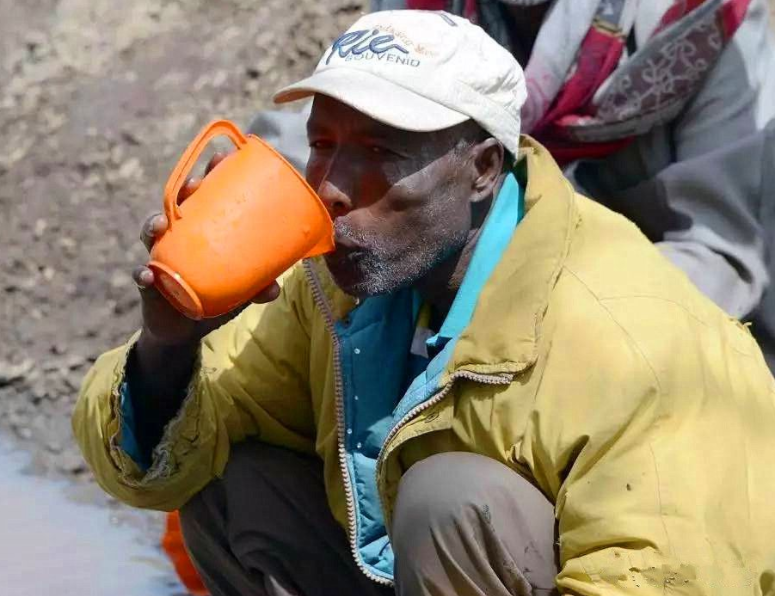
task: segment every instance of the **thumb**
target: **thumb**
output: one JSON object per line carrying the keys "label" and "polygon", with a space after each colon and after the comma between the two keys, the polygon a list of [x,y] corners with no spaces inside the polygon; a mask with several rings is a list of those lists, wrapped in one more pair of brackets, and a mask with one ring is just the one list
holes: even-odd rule
{"label": "thumb", "polygon": [[278,283],[275,281],[268,286],[251,299],[251,302],[259,304],[267,303],[276,300],[279,296],[281,292],[281,289]]}

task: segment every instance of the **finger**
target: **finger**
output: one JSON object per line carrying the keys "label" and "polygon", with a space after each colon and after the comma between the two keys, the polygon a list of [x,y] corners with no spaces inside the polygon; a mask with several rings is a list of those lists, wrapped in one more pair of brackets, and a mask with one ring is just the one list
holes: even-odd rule
{"label": "finger", "polygon": [[134,282],[140,291],[146,291],[152,288],[155,280],[154,275],[152,270],[145,266],[138,266],[133,270],[132,275]]}
{"label": "finger", "polygon": [[231,153],[229,152],[216,152],[212,157],[208,163],[205,169],[205,175],[207,175],[220,163]]}
{"label": "finger", "polygon": [[201,178],[191,177],[193,178],[189,178],[181,189],[178,194],[178,203],[180,204],[192,195],[201,186],[202,180]]}
{"label": "finger", "polygon": [[147,250],[150,251],[156,239],[165,232],[168,227],[168,222],[166,216],[161,213],[156,213],[149,217],[145,222],[142,228],[141,235],[141,239]]}
{"label": "finger", "polygon": [[259,304],[270,302],[278,298],[280,294],[280,287],[275,280],[274,282],[251,299],[251,302]]}

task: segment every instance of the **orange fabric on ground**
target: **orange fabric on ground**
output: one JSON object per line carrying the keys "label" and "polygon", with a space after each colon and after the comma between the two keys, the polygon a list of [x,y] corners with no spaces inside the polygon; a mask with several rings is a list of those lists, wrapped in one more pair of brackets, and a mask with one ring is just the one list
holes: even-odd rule
{"label": "orange fabric on ground", "polygon": [[203,583],[186,550],[180,526],[179,512],[175,511],[167,514],[165,533],[162,538],[161,545],[171,561],[181,581],[192,596],[209,596],[209,592]]}

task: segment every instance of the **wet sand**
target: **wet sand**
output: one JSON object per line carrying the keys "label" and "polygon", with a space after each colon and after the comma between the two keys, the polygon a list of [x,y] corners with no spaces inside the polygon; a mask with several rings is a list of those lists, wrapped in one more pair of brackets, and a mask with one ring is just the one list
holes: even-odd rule
{"label": "wet sand", "polygon": [[94,504],[94,499],[81,491],[74,492],[71,483],[54,481],[23,473],[29,457],[13,450],[0,436],[0,579],[1,593],[16,596],[177,596],[183,594],[170,565],[143,526],[148,524],[148,515],[117,511]]}

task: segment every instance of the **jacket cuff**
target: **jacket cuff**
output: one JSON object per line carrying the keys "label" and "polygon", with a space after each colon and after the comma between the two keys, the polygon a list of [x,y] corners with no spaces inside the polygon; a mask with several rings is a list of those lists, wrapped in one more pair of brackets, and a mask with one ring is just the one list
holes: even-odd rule
{"label": "jacket cuff", "polygon": [[111,458],[119,472],[119,481],[126,486],[132,488],[150,488],[155,485],[166,481],[178,471],[180,457],[194,449],[198,441],[199,435],[198,423],[200,418],[199,413],[201,401],[199,388],[201,384],[201,351],[197,356],[190,384],[186,391],[186,396],[178,412],[166,426],[159,443],[151,453],[143,453],[135,439],[135,425],[131,396],[128,391],[127,372],[127,364],[138,337],[138,332],[127,345],[114,370],[110,410],[113,414],[113,419],[107,422]]}

